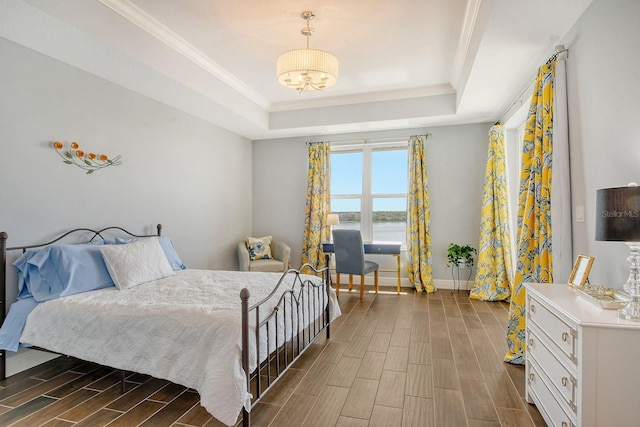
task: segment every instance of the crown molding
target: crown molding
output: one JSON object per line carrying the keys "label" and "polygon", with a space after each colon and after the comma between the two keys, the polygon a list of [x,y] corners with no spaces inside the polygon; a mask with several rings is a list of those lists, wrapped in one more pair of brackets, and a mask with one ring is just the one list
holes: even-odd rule
{"label": "crown molding", "polygon": [[125,18],[163,43],[188,59],[262,108],[268,111],[273,107],[269,101],[227,71],[195,47],[173,32],[161,23],[128,0],[98,0],[103,4]]}
{"label": "crown molding", "polygon": [[270,111],[273,112],[330,107],[345,105],[361,104],[373,102],[389,101],[432,96],[451,94],[456,92],[454,88],[449,84],[438,85],[420,88],[404,89],[400,90],[372,92],[354,95],[337,96],[310,100],[293,101],[273,103]]}
{"label": "crown molding", "polygon": [[474,32],[479,14],[482,0],[468,0],[465,15],[465,17],[460,36],[458,47],[456,53],[451,81],[455,83],[457,88],[460,88],[460,82],[465,64],[468,59],[469,52],[472,42],[474,36]]}

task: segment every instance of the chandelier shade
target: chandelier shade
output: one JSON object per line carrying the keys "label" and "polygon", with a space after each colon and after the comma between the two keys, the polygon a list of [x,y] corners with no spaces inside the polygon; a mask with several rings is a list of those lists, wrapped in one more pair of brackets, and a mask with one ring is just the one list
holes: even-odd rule
{"label": "chandelier shade", "polygon": [[277,70],[278,82],[284,86],[302,91],[307,90],[322,90],[330,87],[336,84],[338,73],[338,61],[336,57],[330,53],[325,51],[313,49],[295,49],[284,53],[279,56],[277,62]]}
{"label": "chandelier shade", "polygon": [[285,52],[280,55],[277,60],[277,78],[279,83],[283,86],[297,90],[299,92],[317,90],[321,91],[336,84],[338,76],[338,59],[332,54],[326,51],[309,48],[309,37],[314,34],[314,29],[309,26],[309,21],[315,17],[314,13],[310,11],[305,11],[300,16],[307,21],[307,26],[300,31],[306,38],[306,48],[302,49],[296,49]]}

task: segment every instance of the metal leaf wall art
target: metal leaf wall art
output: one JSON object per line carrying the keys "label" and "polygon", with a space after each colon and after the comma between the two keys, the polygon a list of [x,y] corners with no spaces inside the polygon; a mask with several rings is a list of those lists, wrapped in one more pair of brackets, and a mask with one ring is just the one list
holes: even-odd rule
{"label": "metal leaf wall art", "polygon": [[63,159],[63,163],[77,166],[86,171],[87,174],[91,174],[96,171],[111,166],[116,166],[122,164],[121,157],[120,155],[110,159],[106,154],[96,154],[92,152],[86,152],[80,148],[79,144],[74,141],[69,144],[69,148],[65,150],[65,144],[59,141],[54,141],[52,146],[60,157]]}

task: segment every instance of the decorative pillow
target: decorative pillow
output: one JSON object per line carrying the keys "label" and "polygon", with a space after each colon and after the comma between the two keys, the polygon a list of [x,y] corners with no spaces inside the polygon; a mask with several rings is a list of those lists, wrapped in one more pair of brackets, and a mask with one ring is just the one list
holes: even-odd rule
{"label": "decorative pillow", "polygon": [[101,252],[110,275],[114,283],[118,289],[122,290],[137,286],[144,283],[170,276],[175,274],[157,238],[146,238],[130,243],[118,245],[103,245],[99,246]]}
{"label": "decorative pillow", "polygon": [[252,237],[246,237],[245,242],[250,256],[250,260],[267,259],[272,259],[271,246],[272,236],[267,236],[265,237],[256,238]]}
{"label": "decorative pillow", "polygon": [[[168,237],[162,236],[156,237],[148,237],[159,240],[161,246],[173,270],[181,270],[187,268],[181,260],[171,241]],[[115,244],[124,244],[133,242],[139,239],[137,238],[125,239],[117,237],[115,240]]]}

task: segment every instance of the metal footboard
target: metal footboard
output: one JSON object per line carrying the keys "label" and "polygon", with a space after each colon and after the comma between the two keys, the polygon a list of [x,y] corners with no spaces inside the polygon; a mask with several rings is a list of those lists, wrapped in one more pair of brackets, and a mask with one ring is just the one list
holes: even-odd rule
{"label": "metal footboard", "polygon": [[[255,405],[260,399],[277,381],[282,375],[302,354],[324,330],[327,338],[330,338],[329,298],[330,292],[329,268],[318,270],[306,263],[300,270],[292,269],[284,273],[269,296],[249,307],[249,290],[245,288],[241,290],[240,295],[242,307],[242,364],[247,380],[248,390],[252,397],[251,408]],[[322,284],[317,284],[302,276],[300,272],[308,268],[322,277]],[[257,366],[251,373],[250,366],[250,341],[253,334],[255,341],[255,354]],[[262,306],[278,292],[282,293],[274,307],[267,310]],[[294,275],[294,282],[290,289],[278,290],[288,275]],[[250,426],[250,411],[243,406],[242,414],[244,427]]]}

